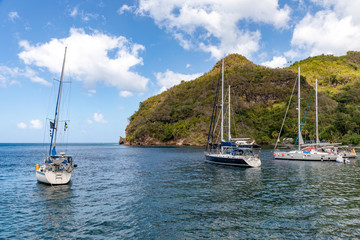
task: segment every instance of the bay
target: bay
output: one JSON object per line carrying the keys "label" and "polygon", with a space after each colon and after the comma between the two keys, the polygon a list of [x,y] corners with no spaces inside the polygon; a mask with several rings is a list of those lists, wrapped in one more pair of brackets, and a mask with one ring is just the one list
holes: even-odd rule
{"label": "bay", "polygon": [[0,194],[0,239],[171,239],[340,239],[349,239],[360,238],[360,165],[358,160],[354,160],[349,164],[341,164],[333,162],[302,162],[273,160],[271,149],[263,149],[260,155],[262,162],[261,168],[240,168],[212,165],[204,162],[203,148],[187,147],[156,147],[122,146],[115,144],[70,144],[67,148],[67,153],[72,154],[77,165],[70,184],[61,186],[49,186],[38,183],[35,176],[35,164],[40,163],[47,146],[40,144],[0,144],[1,187]]}

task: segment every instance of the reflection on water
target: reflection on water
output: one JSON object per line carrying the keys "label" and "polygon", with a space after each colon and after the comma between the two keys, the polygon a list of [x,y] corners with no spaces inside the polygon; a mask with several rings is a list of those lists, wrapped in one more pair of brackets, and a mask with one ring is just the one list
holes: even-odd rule
{"label": "reflection on water", "polygon": [[87,239],[220,239],[226,238],[237,239],[314,239],[351,239],[360,237],[360,201],[359,192],[360,168],[358,160],[354,160],[349,164],[340,164],[332,162],[304,162],[273,160],[272,150],[262,150],[261,154],[262,164],[261,168],[238,168],[204,163],[203,149],[195,148],[147,148],[100,144],[84,145],[79,144],[70,146],[69,152],[73,153],[78,166],[69,185],[52,186],[36,183],[34,166],[38,161],[36,145],[24,146],[7,146],[4,151],[0,146],[1,166],[4,174],[0,176],[2,183],[0,190],[0,226],[7,226],[0,233],[0,238],[43,239],[49,238],[54,239],[82,238]]}
{"label": "reflection on water", "polygon": [[59,238],[69,236],[74,220],[74,205],[72,201],[73,197],[73,193],[71,181],[68,185],[48,185],[37,182],[35,185],[33,194],[34,200],[37,204],[36,205],[36,210],[39,217],[40,221],[37,222],[38,233],[41,237],[42,233],[48,237],[55,238]]}

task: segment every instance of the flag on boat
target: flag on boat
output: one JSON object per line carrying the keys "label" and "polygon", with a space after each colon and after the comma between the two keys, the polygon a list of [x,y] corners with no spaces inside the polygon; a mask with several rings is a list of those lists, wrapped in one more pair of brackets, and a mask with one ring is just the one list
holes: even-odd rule
{"label": "flag on boat", "polygon": [[65,132],[68,127],[67,122],[65,122],[64,129]]}
{"label": "flag on boat", "polygon": [[55,125],[54,122],[50,121],[50,129],[55,129]]}

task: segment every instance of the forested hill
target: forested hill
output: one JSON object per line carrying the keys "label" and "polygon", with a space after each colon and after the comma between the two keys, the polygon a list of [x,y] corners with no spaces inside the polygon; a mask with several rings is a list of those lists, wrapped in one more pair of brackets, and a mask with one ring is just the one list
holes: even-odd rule
{"label": "forested hill", "polygon": [[[330,55],[322,55],[308,58],[292,65],[289,69],[295,72],[299,63],[301,67],[301,75],[306,77],[307,82],[313,86],[315,85],[315,79],[317,78],[319,82],[319,91],[332,99],[337,103],[334,114],[328,116],[320,112],[323,118],[330,118],[329,125],[320,122],[321,137],[327,140],[342,142],[348,144],[360,145],[360,58],[360,52],[350,51],[345,55],[338,57]],[[324,104],[320,102],[318,104]]]}
{"label": "forested hill", "polygon": [[[221,69],[221,60],[212,68],[212,70],[195,80],[184,82],[167,90],[140,103],[139,110],[129,118],[129,124],[126,129],[126,144],[155,145],[205,145],[207,138],[215,93]],[[275,143],[297,76],[298,61],[287,69],[273,69],[257,65],[238,54],[230,54],[225,59],[225,86],[231,85],[232,137],[251,137],[261,144]],[[300,62],[301,72],[302,116],[304,115],[313,91],[315,78],[319,79],[319,112],[320,138],[332,141],[341,141],[345,143],[360,143],[360,138],[357,134],[360,129],[360,52],[349,52],[346,56],[338,57],[326,55],[309,58]],[[297,108],[296,95],[292,100],[288,116],[284,125],[283,137],[297,137]],[[315,107],[313,98],[306,119],[303,132],[306,139],[314,139],[315,129]]]}

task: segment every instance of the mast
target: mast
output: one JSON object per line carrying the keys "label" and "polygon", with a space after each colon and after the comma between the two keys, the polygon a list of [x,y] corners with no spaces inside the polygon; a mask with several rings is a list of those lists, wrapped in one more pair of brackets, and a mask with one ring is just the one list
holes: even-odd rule
{"label": "mast", "polygon": [[317,78],[315,82],[316,84],[316,145],[320,144],[319,143],[319,139],[318,126],[318,91],[317,86],[318,88],[317,80]]}
{"label": "mast", "polygon": [[222,60],[222,94],[221,111],[221,141],[224,141],[224,57]]}
{"label": "mast", "polygon": [[299,64],[298,71],[298,137],[299,143],[298,147],[299,151],[301,148],[301,138],[302,140],[301,131],[301,125],[300,108],[300,103],[301,99],[300,92],[300,66]]}
{"label": "mast", "polygon": [[230,143],[231,139],[231,121],[230,106],[230,84],[228,87],[229,98],[228,103],[228,113],[229,111],[228,116],[229,120],[228,121],[228,140]]}
{"label": "mast", "polygon": [[56,104],[54,121],[52,125],[52,130],[51,141],[50,146],[49,155],[56,155],[56,148],[55,150],[56,143],[57,133],[59,116],[60,104],[62,92],[63,78],[65,65],[66,53],[67,47],[65,47],[65,50],[63,62],[61,74],[59,88],[57,100],[57,104]]}

